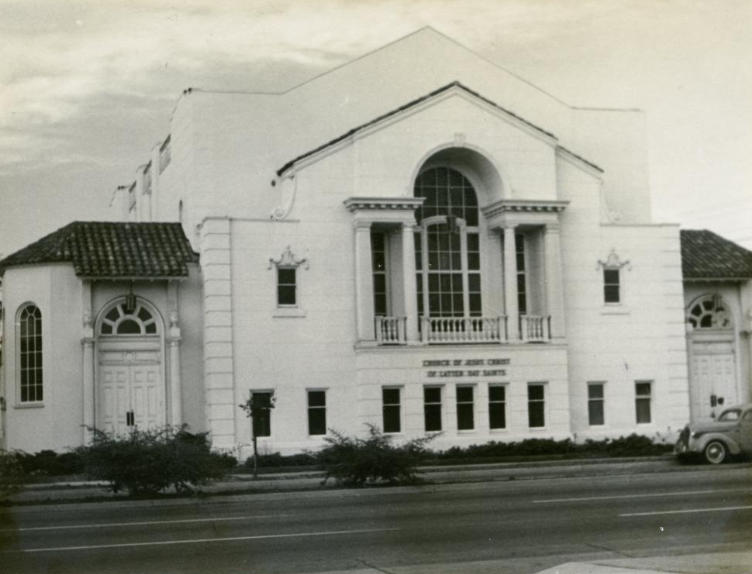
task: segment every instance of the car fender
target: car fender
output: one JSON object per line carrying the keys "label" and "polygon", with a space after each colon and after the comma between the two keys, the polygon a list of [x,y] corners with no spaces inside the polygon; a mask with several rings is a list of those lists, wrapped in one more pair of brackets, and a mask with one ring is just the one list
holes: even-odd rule
{"label": "car fender", "polygon": [[741,449],[737,442],[735,441],[726,434],[710,432],[711,433],[703,434],[698,440],[697,452],[703,452],[708,443],[714,440],[718,440],[726,445],[731,455],[736,455],[741,453]]}

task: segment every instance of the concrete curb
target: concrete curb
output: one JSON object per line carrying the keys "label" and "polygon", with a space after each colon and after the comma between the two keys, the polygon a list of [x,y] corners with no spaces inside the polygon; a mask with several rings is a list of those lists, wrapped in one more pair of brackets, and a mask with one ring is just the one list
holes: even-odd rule
{"label": "concrete curb", "polygon": [[[255,480],[246,476],[234,481],[217,483],[204,489],[202,494],[188,498],[172,498],[148,500],[132,500],[121,494],[113,494],[106,490],[106,484],[84,482],[41,485],[10,497],[14,510],[51,510],[58,507],[67,508],[77,505],[95,504],[122,507],[141,507],[175,505],[219,504],[227,502],[337,496],[342,497],[375,496],[389,493],[414,492],[463,486],[467,488],[483,488],[482,484],[521,480],[559,479],[604,476],[625,476],[660,472],[713,471],[719,467],[703,466],[684,467],[666,456],[646,459],[570,461],[570,464],[558,465],[546,462],[535,464],[505,463],[448,467],[431,467],[424,470],[430,475],[427,485],[356,489],[338,487],[334,485],[320,486],[323,473],[300,473],[263,476]],[[752,463],[723,467],[727,469],[743,469],[752,467]]]}

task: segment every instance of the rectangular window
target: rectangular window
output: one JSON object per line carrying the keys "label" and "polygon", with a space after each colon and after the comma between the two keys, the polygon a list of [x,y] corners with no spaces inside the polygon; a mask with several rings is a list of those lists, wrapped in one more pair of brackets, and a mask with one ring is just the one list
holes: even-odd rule
{"label": "rectangular window", "polygon": [[397,388],[382,388],[382,399],[383,429],[385,433],[397,433],[401,432],[401,389]]}
{"label": "rectangular window", "polygon": [[326,391],[308,391],[308,432],[310,436],[325,435],[327,431],[326,412]]}
{"label": "rectangular window", "polygon": [[604,301],[608,304],[619,304],[621,299],[620,294],[620,269],[603,269],[604,289]]}
{"label": "rectangular window", "polygon": [[457,418],[457,426],[458,430],[474,430],[474,387],[470,386],[458,386],[456,390]]}
{"label": "rectangular window", "polygon": [[271,406],[272,392],[252,392],[252,399],[254,407],[254,415],[252,419],[253,433],[255,437],[267,437],[271,436]]}
{"label": "rectangular window", "polygon": [[530,383],[528,386],[528,415],[530,428],[540,428],[545,427],[545,384],[539,383]]}
{"label": "rectangular window", "polygon": [[605,419],[604,408],[605,404],[604,387],[604,383],[588,383],[588,420],[590,426],[600,426],[605,424]]}
{"label": "rectangular window", "polygon": [[385,233],[373,231],[371,235],[372,258],[373,280],[374,304],[374,312],[375,316],[389,316],[388,296],[387,245],[387,237]]}
{"label": "rectangular window", "polygon": [[635,383],[635,397],[636,420],[637,424],[648,424],[652,422],[651,403],[651,391],[652,383],[648,381],[639,381]]}
{"label": "rectangular window", "polygon": [[522,234],[515,234],[515,240],[517,271],[518,310],[520,315],[527,314],[527,292],[526,269],[525,244],[525,236]]}
{"label": "rectangular window", "polygon": [[277,305],[280,307],[293,307],[297,306],[297,269],[293,267],[279,267],[277,270]]}
{"label": "rectangular window", "polygon": [[424,387],[424,412],[425,430],[429,432],[442,430],[442,387]]}
{"label": "rectangular window", "polygon": [[489,385],[489,425],[490,429],[506,429],[506,387],[502,385]]}

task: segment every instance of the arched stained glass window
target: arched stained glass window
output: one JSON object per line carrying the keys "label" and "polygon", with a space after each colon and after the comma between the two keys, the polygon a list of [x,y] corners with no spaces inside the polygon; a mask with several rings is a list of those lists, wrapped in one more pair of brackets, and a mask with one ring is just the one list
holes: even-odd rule
{"label": "arched stained glass window", "polygon": [[19,387],[21,403],[36,402],[43,402],[43,360],[42,337],[42,315],[40,309],[32,303],[21,308],[19,315],[19,334],[18,338],[19,348],[19,368],[20,382]]}
{"label": "arched stained glass window", "polygon": [[433,317],[462,317],[482,315],[479,225],[479,212],[476,192],[469,180],[457,170],[446,167],[437,167],[425,171],[417,177],[413,195],[426,199],[415,215],[422,229],[416,236],[416,259],[419,315]]}
{"label": "arched stained glass window", "polygon": [[100,326],[100,335],[156,335],[158,332],[156,320],[150,311],[139,302],[132,313],[127,312],[125,308],[125,303],[123,302],[110,309],[105,315]]}

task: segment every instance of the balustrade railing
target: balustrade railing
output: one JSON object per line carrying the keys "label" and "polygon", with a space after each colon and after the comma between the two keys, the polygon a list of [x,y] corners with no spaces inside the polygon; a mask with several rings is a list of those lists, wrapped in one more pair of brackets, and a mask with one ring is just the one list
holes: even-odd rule
{"label": "balustrade railing", "polygon": [[405,345],[407,342],[406,327],[407,317],[397,317],[377,316],[375,321],[376,323],[376,340],[378,345]]}
{"label": "balustrade railing", "polygon": [[[507,315],[494,317],[422,317],[420,324],[421,343],[426,344],[450,344],[507,343],[509,339]],[[381,345],[407,345],[407,317],[376,316],[375,321],[376,344]],[[519,318],[520,342],[525,343],[550,342],[550,316],[521,315]]]}
{"label": "balustrade railing", "polygon": [[422,341],[429,344],[450,343],[456,344],[477,343],[502,343],[507,341],[506,322],[506,316],[498,316],[496,317],[468,317],[464,318],[436,317],[423,317],[421,328]]}
{"label": "balustrade railing", "polygon": [[520,315],[520,327],[522,342],[548,342],[550,339],[550,316],[542,316]]}

